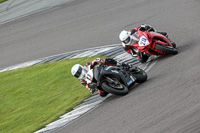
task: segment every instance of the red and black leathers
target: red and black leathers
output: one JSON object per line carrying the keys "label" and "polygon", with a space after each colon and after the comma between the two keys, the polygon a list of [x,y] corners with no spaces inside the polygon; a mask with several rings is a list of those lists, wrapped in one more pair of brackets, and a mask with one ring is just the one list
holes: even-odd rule
{"label": "red and black leathers", "polygon": [[[141,63],[146,62],[149,57],[149,56],[141,52],[134,47],[133,44],[138,43],[138,42],[137,40],[135,40],[131,42],[135,42],[131,45],[129,47],[128,45],[122,44],[123,47],[126,52],[130,54],[134,57],[137,57],[138,59]],[[138,30],[143,31],[151,31],[155,32],[155,31],[151,26],[146,24],[143,24],[139,27],[137,27],[131,30],[129,30],[130,34],[130,36],[134,36],[132,35],[136,36],[137,34],[137,32]]]}

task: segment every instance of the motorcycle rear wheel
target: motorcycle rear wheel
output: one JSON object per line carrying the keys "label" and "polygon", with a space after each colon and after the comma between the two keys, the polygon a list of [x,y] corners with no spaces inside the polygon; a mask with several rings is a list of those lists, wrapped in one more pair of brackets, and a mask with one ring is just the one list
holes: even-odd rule
{"label": "motorcycle rear wheel", "polygon": [[164,46],[160,44],[156,43],[155,48],[154,46],[155,49],[163,52],[167,54],[177,54],[178,52],[176,48],[175,48]]}
{"label": "motorcycle rear wheel", "polygon": [[111,85],[107,82],[103,82],[101,86],[103,89],[104,90],[109,93],[116,95],[118,95],[122,96],[128,94],[128,88],[124,85],[120,83],[121,87],[120,89],[115,88],[111,87]]}

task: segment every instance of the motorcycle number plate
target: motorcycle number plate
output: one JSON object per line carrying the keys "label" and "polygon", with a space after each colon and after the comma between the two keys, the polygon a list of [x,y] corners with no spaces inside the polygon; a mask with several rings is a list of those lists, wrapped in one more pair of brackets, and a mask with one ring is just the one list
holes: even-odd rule
{"label": "motorcycle number plate", "polygon": [[147,40],[145,36],[142,36],[139,41],[139,46],[146,46],[150,44],[148,40],[148,38]]}

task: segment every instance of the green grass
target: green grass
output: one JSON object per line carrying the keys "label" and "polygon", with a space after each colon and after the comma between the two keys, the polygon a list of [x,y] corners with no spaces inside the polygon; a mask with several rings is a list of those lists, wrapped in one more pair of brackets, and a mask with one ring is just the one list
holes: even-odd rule
{"label": "green grass", "polygon": [[62,115],[72,110],[76,106],[92,95],[85,87],[80,84],[80,80],[76,78],[71,75],[71,68],[73,65],[78,63],[84,65],[88,62],[96,58],[97,57],[85,57],[87,58],[70,59],[49,63],[42,64],[10,71],[0,73],[0,132],[5,133],[30,133],[38,130],[42,128],[47,124],[58,119]]}
{"label": "green grass", "polygon": [[2,3],[8,0],[0,0],[0,3]]}

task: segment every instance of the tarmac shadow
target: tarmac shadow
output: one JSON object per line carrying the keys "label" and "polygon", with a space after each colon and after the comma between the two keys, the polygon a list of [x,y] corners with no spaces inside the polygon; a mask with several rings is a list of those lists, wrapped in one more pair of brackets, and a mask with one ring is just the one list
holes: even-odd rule
{"label": "tarmac shadow", "polygon": [[198,45],[199,40],[195,41],[190,41],[185,43],[180,46],[177,46],[178,52],[178,54],[184,52],[185,52],[194,48],[198,46],[199,45],[200,45],[199,43]]}

